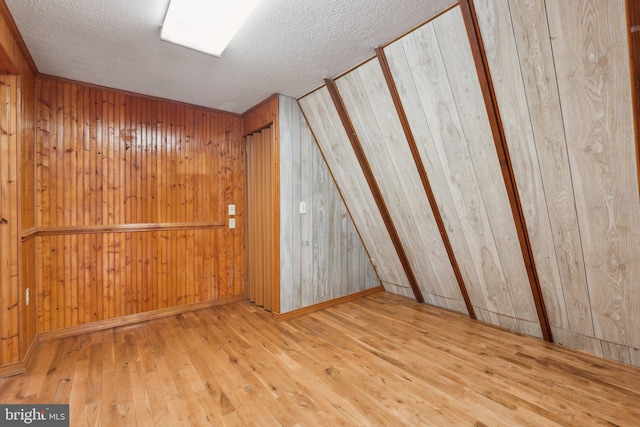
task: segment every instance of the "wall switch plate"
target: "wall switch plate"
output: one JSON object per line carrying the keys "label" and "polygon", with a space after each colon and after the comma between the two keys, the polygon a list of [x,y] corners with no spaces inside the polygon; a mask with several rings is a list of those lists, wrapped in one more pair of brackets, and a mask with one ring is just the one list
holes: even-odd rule
{"label": "wall switch plate", "polygon": [[305,214],[307,213],[307,209],[306,202],[300,202],[299,205],[299,213],[301,214]]}
{"label": "wall switch plate", "polygon": [[229,221],[229,227],[230,229],[234,229],[235,227],[235,218],[230,218]]}
{"label": "wall switch plate", "polygon": [[234,204],[230,204],[229,206],[228,204],[228,214],[231,215],[235,215],[236,213],[235,205]]}

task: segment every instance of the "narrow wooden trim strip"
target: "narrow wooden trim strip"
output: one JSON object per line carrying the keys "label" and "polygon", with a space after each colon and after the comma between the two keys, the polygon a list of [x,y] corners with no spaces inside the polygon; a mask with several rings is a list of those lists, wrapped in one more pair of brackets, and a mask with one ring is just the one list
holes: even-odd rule
{"label": "narrow wooden trim strip", "polygon": [[27,234],[23,234],[22,240],[25,241],[37,236],[49,236],[68,235],[91,234],[137,232],[167,231],[184,230],[218,229],[226,227],[226,224],[221,222],[213,222],[209,223],[146,223],[124,224],[84,226],[71,226],[57,227],[39,228],[34,230],[29,230]]}
{"label": "narrow wooden trim strip", "polygon": [[0,379],[6,378],[12,376],[18,375],[25,374],[34,361],[36,351],[39,345],[39,338],[38,334],[36,334],[25,355],[23,360],[18,362],[8,364],[0,366]]}
{"label": "narrow wooden trim strip", "polygon": [[180,314],[238,302],[244,300],[244,294],[228,297],[213,300],[184,305],[123,316],[117,318],[97,321],[75,326],[48,331],[41,333],[39,337],[40,342],[44,342],[67,337],[118,327],[125,326]]}
{"label": "narrow wooden trim strip", "polygon": [[405,110],[403,106],[385,53],[382,47],[377,47],[375,51],[392,98],[397,113],[419,174],[441,236],[453,270],[470,317],[476,319],[475,311],[471,303],[469,295],[456,258],[441,214],[434,194],[423,162],[416,142],[409,124]]}
{"label": "narrow wooden trim strip", "polygon": [[26,373],[26,369],[25,364],[23,361],[7,364],[0,366],[0,379],[22,374]]}
{"label": "narrow wooden trim strip", "polygon": [[635,136],[636,160],[638,187],[640,192],[640,123],[638,119],[640,112],[640,98],[639,94],[640,88],[640,35],[634,34],[640,30],[640,25],[635,25],[640,23],[640,6],[637,6],[637,0],[625,0],[627,24],[629,29],[628,40],[628,47],[630,66],[630,76],[631,94],[633,110],[633,121]]}
{"label": "narrow wooden trim strip", "polygon": [[29,347],[25,355],[24,360],[25,369],[28,370],[32,365],[35,360],[35,353],[39,345],[40,339],[39,341],[39,336],[40,335],[36,334]]}
{"label": "narrow wooden trim strip", "polygon": [[343,101],[335,83],[332,79],[325,79],[325,82],[343,125],[368,184],[392,241],[414,294],[416,301],[420,303],[424,303],[424,298],[401,241],[398,233],[382,195],[381,191],[377,183],[355,130],[349,116]]}
{"label": "narrow wooden trim strip", "polygon": [[470,43],[485,104],[505,185],[510,202],[512,213],[520,244],[523,258],[526,268],[544,340],[553,343],[552,333],[540,285],[530,241],[514,174],[504,131],[483,43],[472,0],[461,0],[459,3]]}
{"label": "narrow wooden trim strip", "polygon": [[0,13],[5,19],[14,38],[30,69],[35,75],[39,75],[39,71],[21,34],[5,1],[6,0],[0,0]]}
{"label": "narrow wooden trim strip", "polygon": [[280,314],[276,313],[272,313],[272,318],[279,322],[286,321],[328,308],[348,302],[350,302],[367,296],[376,294],[385,291],[383,286],[379,286],[369,289],[327,301],[315,304],[288,312]]}
{"label": "narrow wooden trim strip", "polygon": [[0,74],[9,75],[19,75],[19,69],[15,65],[11,59],[9,55],[3,46],[0,46]]}

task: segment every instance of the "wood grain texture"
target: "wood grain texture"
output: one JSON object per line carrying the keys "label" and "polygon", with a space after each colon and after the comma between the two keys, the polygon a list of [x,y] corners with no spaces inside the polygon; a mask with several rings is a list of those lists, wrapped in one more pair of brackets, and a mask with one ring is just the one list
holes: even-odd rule
{"label": "wood grain texture", "polygon": [[[336,81],[346,107],[387,206],[426,301],[434,305],[458,310],[463,299],[425,192],[404,134],[378,61],[369,61]],[[466,307],[461,310],[466,313]]]}
{"label": "wood grain texture", "polygon": [[[256,168],[247,178],[255,179],[261,175],[263,180],[257,183],[259,187],[255,188],[254,194],[257,199],[248,198],[247,201],[253,200],[260,209],[258,222],[254,223],[254,227],[259,227],[263,238],[269,238],[272,240],[259,240],[258,248],[263,247],[262,256],[258,250],[255,254],[264,267],[261,274],[269,274],[269,277],[258,277],[257,285],[262,286],[260,295],[255,294],[255,288],[251,298],[258,298],[262,307],[262,292],[269,292],[267,307],[275,312],[280,312],[280,240],[276,237],[280,236],[280,164],[278,160],[280,156],[279,96],[274,94],[242,115],[243,133],[249,142],[252,133],[255,137],[253,143],[260,144],[258,150],[253,154],[252,167]],[[250,261],[246,264],[248,269],[252,268]],[[269,290],[263,284],[269,282]],[[249,234],[248,239],[255,237]],[[268,266],[263,264],[269,262]]]}
{"label": "wood grain texture", "polygon": [[[3,267],[0,276],[0,308],[2,315],[0,331],[8,340],[0,346],[0,365],[7,363],[14,364],[24,360],[36,334],[35,325],[36,312],[34,302],[27,306],[24,296],[27,288],[31,289],[31,295],[35,297],[35,244],[22,244],[21,239],[14,243],[15,233],[22,235],[24,231],[35,226],[34,196],[35,192],[35,139],[34,135],[35,113],[35,75],[37,71],[5,3],[0,2],[0,47],[3,57],[2,62],[11,67],[4,67],[3,72],[11,72],[14,76],[1,76],[0,112],[2,124],[0,167],[3,182],[0,183],[1,215],[8,222],[0,224],[0,257]],[[10,177],[10,181],[3,180]]]}
{"label": "wood grain texture", "polygon": [[18,178],[19,174],[19,131],[18,127],[19,113],[19,76],[0,76],[0,214],[0,300],[2,304],[0,312],[0,364],[14,363],[20,361],[20,328],[19,321],[20,317],[19,248],[20,239],[19,237],[20,227]]}
{"label": "wood grain texture", "polygon": [[277,234],[272,225],[273,221],[274,201],[272,197],[272,181],[274,172],[273,165],[272,151],[273,139],[270,127],[246,136],[247,170],[247,189],[248,193],[247,206],[247,240],[248,246],[247,279],[250,292],[247,296],[249,300],[269,311],[273,310],[274,282],[274,270],[278,268],[274,254],[278,247]]}
{"label": "wood grain texture", "polygon": [[[280,96],[280,110],[279,114],[281,153],[281,231],[289,227],[290,238],[281,240],[281,300],[288,299],[287,305],[282,305],[282,313],[346,296],[380,286],[379,281],[346,206],[297,102],[291,98]],[[322,280],[314,275],[314,265],[317,270],[323,269],[328,274],[322,274]],[[306,202],[307,214],[300,214],[299,202]],[[285,176],[284,167],[288,162],[292,167]],[[290,257],[289,265],[283,262],[287,253]],[[284,280],[285,275],[293,280],[287,284]],[[290,249],[284,250],[285,242],[289,242]],[[287,268],[291,269],[291,273],[285,273]],[[290,201],[286,205],[285,198]]]}
{"label": "wood grain texture", "polygon": [[[165,101],[161,101],[50,78],[37,78],[38,127],[37,132],[37,228],[42,231],[38,239],[38,323],[40,332],[162,308],[242,294],[244,269],[243,248],[243,202],[244,148],[241,143],[241,121],[239,117]],[[236,229],[203,227],[203,224],[227,224],[227,206],[236,203]],[[135,232],[145,228],[156,231]]]}
{"label": "wood grain texture", "polygon": [[383,220],[378,210],[373,208],[376,204],[361,169],[353,166],[358,162],[327,89],[323,87],[299,100],[301,108],[330,170],[357,227],[369,255],[380,278],[383,282],[386,290],[406,296],[410,296],[412,291]]}
{"label": "wood grain texture", "polygon": [[640,348],[640,311],[637,306],[640,299],[640,263],[640,232],[637,225],[640,220],[632,103],[629,87],[630,75],[628,44],[624,2],[585,1],[580,0],[546,4],[551,42],[555,60],[558,86],[576,201],[577,213],[583,245],[584,258],[591,299],[595,337],[613,343]]}
{"label": "wood grain texture", "polygon": [[384,293],[377,294],[284,322],[276,322],[247,301],[44,343],[38,351],[37,361],[29,374],[0,380],[0,400],[5,403],[27,404],[42,402],[70,403],[72,425],[234,425],[359,425],[502,426],[531,425],[540,426],[601,425],[636,426],[640,420],[638,405],[640,370],[475,322],[461,315]]}
{"label": "wood grain texture", "polygon": [[501,177],[490,131],[486,122],[486,113],[475,74],[468,43],[465,37],[459,8],[455,8],[390,45],[385,50],[413,132],[429,177],[433,180],[435,195],[450,233],[452,244],[468,286],[470,297],[480,319],[509,328],[539,336],[541,330],[528,327],[537,320],[531,294],[527,287],[526,273],[519,254],[516,235]]}
{"label": "wood grain texture", "polygon": [[544,296],[545,306],[553,326],[569,327],[563,295],[563,290],[548,210],[528,105],[511,19],[508,2],[492,3],[482,1],[474,3],[494,90],[501,115],[501,121],[509,151],[534,259],[538,278]]}
{"label": "wood grain texture", "polygon": [[[546,10],[541,2],[518,2],[510,5],[514,33],[519,56],[535,143],[551,226],[562,286],[562,295],[548,291],[544,301],[551,300],[555,296],[562,296],[568,323],[564,327],[581,334],[593,336],[593,321],[591,317],[591,307],[582,251],[582,246],[575,204],[575,198],[559,99],[546,14]],[[563,325],[563,316],[552,321],[557,326]],[[550,316],[554,318],[554,313],[550,310]]]}

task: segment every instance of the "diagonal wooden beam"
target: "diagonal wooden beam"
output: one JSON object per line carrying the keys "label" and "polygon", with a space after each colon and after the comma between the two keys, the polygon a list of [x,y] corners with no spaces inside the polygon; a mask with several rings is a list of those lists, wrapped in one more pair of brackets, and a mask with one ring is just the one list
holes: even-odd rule
{"label": "diagonal wooden beam", "polygon": [[438,206],[423,162],[416,142],[399,95],[386,55],[382,47],[376,47],[375,52],[380,64],[397,113],[419,174],[428,200],[454,273],[470,317],[476,319],[475,311],[472,305],[456,258],[441,214]]}
{"label": "diagonal wooden beam", "polygon": [[354,128],[343,101],[335,83],[332,79],[325,79],[326,86],[330,94],[358,161],[361,168],[364,174],[379,211],[382,217],[395,249],[400,260],[413,292],[416,301],[420,303],[424,303],[424,298],[420,289],[419,285],[390,214],[366,156],[361,143]]}
{"label": "diagonal wooden beam", "polygon": [[544,340],[553,343],[552,333],[535,264],[532,248],[520,199],[504,130],[502,123],[494,88],[474,6],[472,0],[460,0],[459,3],[470,43],[484,100],[505,185],[510,202],[512,212],[526,269]]}

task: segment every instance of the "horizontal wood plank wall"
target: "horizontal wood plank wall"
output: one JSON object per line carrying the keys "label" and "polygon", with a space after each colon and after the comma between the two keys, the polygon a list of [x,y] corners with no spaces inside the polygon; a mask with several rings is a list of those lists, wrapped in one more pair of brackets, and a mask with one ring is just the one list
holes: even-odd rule
{"label": "horizontal wood plank wall", "polygon": [[357,227],[365,247],[386,290],[394,293],[413,298],[413,292],[385,224],[374,199],[363,172],[358,165],[358,161],[327,88],[324,86],[299,100],[300,106],[339,189]]}
{"label": "horizontal wood plank wall", "polygon": [[430,304],[466,313],[466,307],[451,264],[438,229],[415,163],[398,117],[380,65],[378,61],[369,61],[337,80],[337,85],[373,173],[377,181],[416,277],[425,300]]}
{"label": "horizontal wood plank wall", "polygon": [[[296,101],[286,96],[279,96],[280,149],[280,210],[281,214],[280,241],[280,286],[281,314],[380,286],[379,281],[341,196]],[[300,214],[300,202],[306,203],[306,214]]]}
{"label": "horizontal wood plank wall", "polygon": [[488,120],[460,10],[457,6],[436,19],[389,45],[384,49],[406,113],[445,223],[475,311],[479,319],[530,335],[542,336],[522,257],[507,195],[504,186]]}
{"label": "horizontal wood plank wall", "polygon": [[474,1],[511,154],[533,248],[554,338],[559,343],[627,363],[640,363],[637,359],[640,286],[637,279],[639,273],[640,235],[636,225],[640,215],[637,193],[636,157],[629,81],[624,2],[573,1],[555,5],[538,0],[528,2]]}
{"label": "horizontal wood plank wall", "polygon": [[[69,227],[68,234],[37,236],[39,256],[38,322],[40,332],[157,309],[237,295],[243,293],[243,198],[244,148],[241,142],[241,119],[237,116],[172,102],[152,99],[50,78],[37,78],[37,226],[41,232]],[[88,227],[133,224],[190,224],[195,227],[164,231],[83,234]],[[237,228],[199,229],[201,223],[228,223],[227,204],[236,204]]]}

